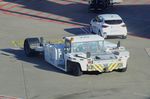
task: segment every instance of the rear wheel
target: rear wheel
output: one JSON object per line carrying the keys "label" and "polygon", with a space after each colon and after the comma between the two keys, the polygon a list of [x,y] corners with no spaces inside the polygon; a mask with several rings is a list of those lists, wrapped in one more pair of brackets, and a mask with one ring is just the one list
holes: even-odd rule
{"label": "rear wheel", "polygon": [[122,39],[126,39],[128,37],[123,35],[122,38]]}
{"label": "rear wheel", "polygon": [[30,47],[34,45],[34,47],[36,47],[40,45],[39,39],[37,38],[27,38],[26,40],[25,38],[24,45],[24,49],[26,56],[30,57],[35,56],[38,54],[40,53],[36,51],[35,52],[34,48]]}

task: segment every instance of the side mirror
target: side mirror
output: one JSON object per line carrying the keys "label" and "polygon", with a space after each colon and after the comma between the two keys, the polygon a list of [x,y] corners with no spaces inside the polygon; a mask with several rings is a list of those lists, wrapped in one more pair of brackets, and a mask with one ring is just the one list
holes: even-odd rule
{"label": "side mirror", "polygon": [[91,57],[91,53],[89,52],[87,52],[86,55],[87,58],[90,58]]}
{"label": "side mirror", "polygon": [[120,46],[120,41],[118,41],[117,46],[118,49]]}

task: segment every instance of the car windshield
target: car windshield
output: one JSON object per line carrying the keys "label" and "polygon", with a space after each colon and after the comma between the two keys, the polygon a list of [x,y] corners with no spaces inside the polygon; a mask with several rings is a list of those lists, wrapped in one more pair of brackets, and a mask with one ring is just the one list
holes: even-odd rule
{"label": "car windshield", "polygon": [[105,20],[105,23],[108,24],[121,24],[122,22],[122,20]]}
{"label": "car windshield", "polygon": [[103,44],[103,41],[92,41],[90,42],[80,42],[72,43],[72,52],[84,52],[82,53],[90,52],[92,54],[99,53],[103,52],[102,51],[103,46],[102,48]]}

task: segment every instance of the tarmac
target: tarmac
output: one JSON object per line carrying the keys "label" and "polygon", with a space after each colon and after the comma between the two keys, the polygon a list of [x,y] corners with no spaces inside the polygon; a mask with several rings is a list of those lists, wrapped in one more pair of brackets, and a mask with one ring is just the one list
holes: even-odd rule
{"label": "tarmac", "polygon": [[[10,96],[17,97],[23,99],[113,99],[150,99],[150,34],[150,22],[149,18],[150,6],[149,7],[150,1],[148,0],[144,0],[143,2],[139,0],[134,4],[134,0],[127,0],[123,3],[121,5],[117,5],[112,8],[109,8],[104,11],[92,12],[88,12],[87,8],[88,8],[87,2],[84,0],[75,0],[77,1],[69,0],[44,0],[39,1],[35,0],[31,1],[0,0],[0,96]],[[116,43],[121,40],[121,45],[125,46],[130,52],[130,57],[128,61],[128,68],[127,72],[122,73],[118,72],[104,73],[100,74],[86,73],[79,77],[75,77],[64,72],[56,68],[49,64],[44,61],[43,57],[39,57],[29,58],[25,56],[22,46],[24,39],[28,37],[44,37],[45,40],[53,41],[58,40],[65,36],[72,35],[85,34],[89,34],[89,23],[92,18],[101,13],[116,13],[120,15],[126,23],[128,30],[128,35],[127,39],[121,39],[118,37],[105,39],[107,40]]]}

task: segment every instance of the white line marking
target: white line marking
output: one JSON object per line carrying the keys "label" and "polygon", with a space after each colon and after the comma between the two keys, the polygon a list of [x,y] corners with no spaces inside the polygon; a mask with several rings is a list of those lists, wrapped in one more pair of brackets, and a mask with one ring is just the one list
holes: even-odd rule
{"label": "white line marking", "polygon": [[149,56],[150,56],[150,48],[145,48],[146,51]]}

